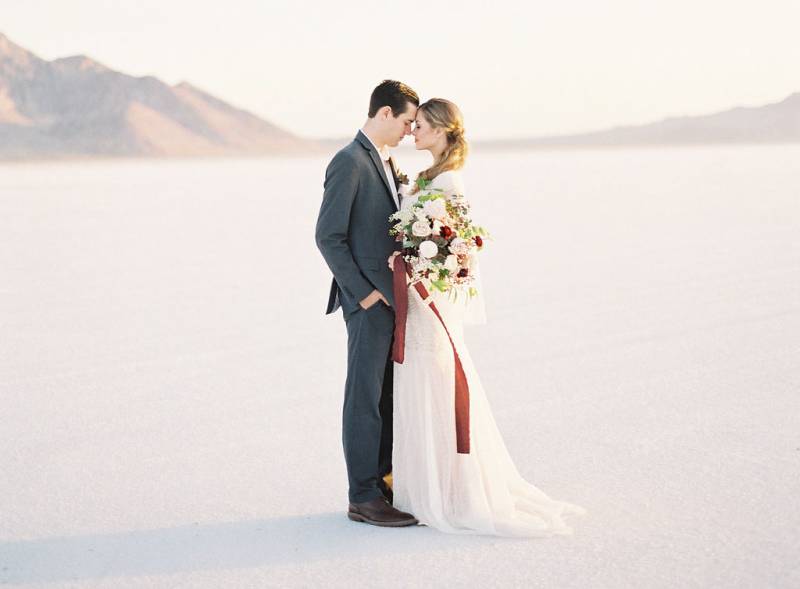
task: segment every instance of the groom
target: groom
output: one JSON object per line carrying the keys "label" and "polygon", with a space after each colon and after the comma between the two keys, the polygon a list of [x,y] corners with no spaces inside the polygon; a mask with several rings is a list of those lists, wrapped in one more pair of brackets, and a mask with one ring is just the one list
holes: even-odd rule
{"label": "groom", "polygon": [[411,88],[397,81],[385,80],[374,89],[371,95],[367,120],[352,142],[336,154],[326,169],[323,199],[316,226],[316,243],[333,274],[333,279],[326,314],[334,313],[341,306],[348,335],[348,360],[344,399],[342,437],[349,484],[349,519],[379,526],[405,526],[419,523],[413,515],[398,510],[390,504],[391,492],[383,477],[391,472],[392,444],[392,368],[391,352],[394,324],[392,274],[386,261],[399,244],[389,235],[389,216],[399,209],[398,180],[386,146],[395,147],[411,130],[419,102],[418,96]]}

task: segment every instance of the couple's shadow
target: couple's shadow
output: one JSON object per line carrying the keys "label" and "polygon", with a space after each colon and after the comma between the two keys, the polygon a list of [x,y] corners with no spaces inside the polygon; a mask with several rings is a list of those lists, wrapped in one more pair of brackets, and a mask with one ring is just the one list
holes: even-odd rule
{"label": "couple's shadow", "polygon": [[0,583],[21,583],[73,581],[111,577],[170,574],[184,572],[261,567],[311,562],[330,559],[426,552],[478,545],[487,542],[487,537],[443,534],[425,526],[402,528],[381,528],[349,521],[343,512],[327,513],[236,522],[193,524],[169,528],[0,542]]}

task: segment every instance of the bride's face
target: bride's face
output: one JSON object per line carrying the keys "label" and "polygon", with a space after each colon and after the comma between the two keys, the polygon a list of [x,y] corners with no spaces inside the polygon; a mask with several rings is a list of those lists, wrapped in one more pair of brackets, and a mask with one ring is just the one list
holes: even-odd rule
{"label": "bride's face", "polygon": [[412,133],[415,139],[415,146],[417,150],[424,150],[441,151],[440,147],[447,142],[443,129],[439,128],[434,128],[427,120],[422,112],[418,112],[415,119],[415,127]]}

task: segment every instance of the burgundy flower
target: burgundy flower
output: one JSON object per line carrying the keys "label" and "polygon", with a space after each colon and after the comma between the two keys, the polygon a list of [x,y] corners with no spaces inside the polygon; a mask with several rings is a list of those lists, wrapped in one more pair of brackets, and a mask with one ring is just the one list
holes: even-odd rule
{"label": "burgundy flower", "polygon": [[467,277],[469,272],[467,268],[463,268],[459,270],[457,276],[461,278],[466,277]]}
{"label": "burgundy flower", "polygon": [[481,236],[475,236],[474,239],[475,243],[477,247],[482,247],[483,243]]}
{"label": "burgundy flower", "polygon": [[448,239],[453,235],[453,233],[452,229],[448,226],[443,226],[440,230],[440,235],[445,238]]}

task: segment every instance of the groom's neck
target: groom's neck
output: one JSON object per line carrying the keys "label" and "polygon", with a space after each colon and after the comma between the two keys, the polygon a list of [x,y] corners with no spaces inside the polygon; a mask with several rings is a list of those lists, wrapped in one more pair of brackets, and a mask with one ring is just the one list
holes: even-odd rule
{"label": "groom's neck", "polygon": [[367,119],[361,130],[375,145],[379,150],[385,148],[386,144],[386,141],[380,137],[380,134],[373,123],[371,119]]}

